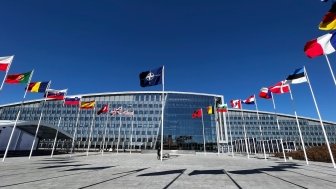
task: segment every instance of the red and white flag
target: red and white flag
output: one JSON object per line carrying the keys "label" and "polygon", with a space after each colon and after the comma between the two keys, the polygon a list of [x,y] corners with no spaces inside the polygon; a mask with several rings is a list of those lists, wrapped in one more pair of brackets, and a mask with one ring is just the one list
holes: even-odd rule
{"label": "red and white flag", "polygon": [[287,82],[285,81],[281,81],[277,83],[273,86],[269,87],[269,90],[273,93],[277,94],[288,93],[290,91],[289,84],[284,84]]}
{"label": "red and white flag", "polygon": [[14,57],[15,56],[8,56],[4,57],[0,57],[0,71],[8,71],[6,70],[10,67],[9,66],[11,63]]}
{"label": "red and white flag", "polygon": [[241,109],[241,100],[231,100],[230,103],[231,103],[231,107],[234,108]]}

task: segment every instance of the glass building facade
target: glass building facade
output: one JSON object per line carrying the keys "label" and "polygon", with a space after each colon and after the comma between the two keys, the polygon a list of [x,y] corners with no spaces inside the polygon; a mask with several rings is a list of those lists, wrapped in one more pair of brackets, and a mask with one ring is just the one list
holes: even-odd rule
{"label": "glass building facade", "polygon": [[[206,108],[210,105],[214,106],[217,100],[224,102],[223,96],[211,94],[179,92],[171,92],[165,91],[163,103],[162,102],[162,91],[151,91],[141,92],[133,92],[103,93],[79,95],[82,101],[96,101],[95,110],[79,110],[78,106],[64,106],[62,101],[49,100],[44,103],[44,99],[24,102],[19,120],[26,121],[38,121],[42,111],[42,122],[58,126],[58,122],[61,129],[75,136],[75,149],[80,150],[88,147],[88,139],[91,135],[91,149],[101,149],[105,135],[106,148],[127,150],[132,149],[155,149],[160,145],[161,137],[161,125],[162,105],[164,104],[164,134],[163,139],[164,149],[177,150],[188,150],[203,151],[205,140],[206,151],[217,151],[218,146],[233,146],[238,149],[238,143],[245,138],[244,125],[249,143],[256,143],[257,147],[259,141],[266,141],[272,145],[276,141],[281,138],[286,148],[296,149],[301,147],[298,127],[295,116],[259,111],[259,119],[256,111],[229,109],[228,113],[220,113],[208,114]],[[322,145],[325,141],[319,120],[302,117],[298,117],[299,124],[306,147]],[[20,103],[15,103],[0,106],[0,120],[15,120],[20,107]],[[336,143],[336,123],[323,121],[330,143]],[[134,112],[133,115],[118,114],[114,115],[110,113],[97,115],[97,111],[105,104],[108,104],[109,112],[119,109],[129,112]],[[192,113],[199,108],[203,108],[204,136],[202,118],[192,119]],[[47,139],[39,142],[39,147],[51,149],[54,139]],[[61,143],[65,141],[57,141]]]}
{"label": "glass building facade", "polygon": [[[81,109],[77,106],[64,106],[62,101],[49,100],[45,102],[41,100],[30,101],[23,104],[21,114],[19,120],[28,121],[38,121],[42,111],[42,122],[48,123],[57,126],[60,120],[59,127],[63,130],[76,136],[75,149],[83,149],[87,147],[89,138],[91,132],[91,148],[101,148],[105,137],[106,144],[104,148],[123,149],[155,149],[160,145],[161,139],[161,126],[162,104],[164,104],[164,135],[163,139],[164,145],[164,149],[179,150],[203,150],[204,139],[205,141],[207,150],[211,151],[216,150],[217,146],[215,114],[209,115],[206,112],[206,107],[210,105],[214,105],[216,99],[222,99],[221,95],[202,94],[198,93],[168,92],[164,92],[164,103],[162,103],[162,91],[158,92],[135,92],[113,93],[106,93],[79,95],[82,101],[96,101],[95,109],[87,110]],[[12,104],[0,106],[0,120],[15,120],[20,107],[20,103]],[[118,114],[114,115],[110,113],[97,115],[97,111],[105,104],[108,104],[109,112],[117,109],[128,112],[134,112],[133,115]],[[201,118],[193,119],[192,114],[195,110],[201,108],[204,110],[204,137],[203,136],[203,127]],[[40,147],[49,147],[53,144],[53,139],[40,141]]]}

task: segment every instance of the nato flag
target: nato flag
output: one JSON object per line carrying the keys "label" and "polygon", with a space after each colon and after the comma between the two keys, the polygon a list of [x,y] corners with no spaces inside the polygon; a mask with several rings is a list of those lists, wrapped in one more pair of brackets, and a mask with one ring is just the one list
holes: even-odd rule
{"label": "nato flag", "polygon": [[140,86],[143,87],[153,86],[155,85],[162,84],[162,73],[163,67],[158,67],[160,68],[150,70],[148,71],[141,72],[139,75],[140,81]]}

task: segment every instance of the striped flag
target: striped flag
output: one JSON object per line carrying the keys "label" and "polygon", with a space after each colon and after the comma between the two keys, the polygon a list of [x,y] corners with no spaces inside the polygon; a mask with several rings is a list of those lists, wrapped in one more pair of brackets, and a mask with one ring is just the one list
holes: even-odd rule
{"label": "striped flag", "polygon": [[80,104],[80,108],[83,109],[93,109],[95,105],[95,101],[88,101],[84,102],[81,102]]}
{"label": "striped flag", "polygon": [[11,64],[14,57],[15,56],[8,56],[4,57],[0,57],[0,71],[7,71],[10,65]]}
{"label": "striped flag", "polygon": [[29,83],[27,91],[30,92],[41,93],[45,93],[48,87],[49,87],[50,81],[46,81],[48,82],[31,82]]}

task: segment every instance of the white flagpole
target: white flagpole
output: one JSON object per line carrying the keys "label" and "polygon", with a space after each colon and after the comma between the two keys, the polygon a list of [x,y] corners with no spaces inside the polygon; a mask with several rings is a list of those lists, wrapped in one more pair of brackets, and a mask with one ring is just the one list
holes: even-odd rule
{"label": "white flagpole", "polygon": [[229,128],[230,132],[229,131],[231,142],[231,147],[232,157],[234,157],[234,151],[233,153],[234,148],[233,150],[234,146],[232,140],[231,128],[230,123],[230,117],[228,109],[228,107],[226,107],[227,109],[228,123]]}
{"label": "white flagpole", "polygon": [[14,54],[13,57],[10,63],[9,64],[8,68],[7,69],[3,80],[0,88],[0,92],[2,90],[5,80],[8,74],[8,72],[12,63],[12,62],[14,58]]}
{"label": "white flagpole", "polygon": [[105,144],[106,133],[107,131],[108,120],[109,116],[108,118],[108,112],[106,112],[106,121],[104,133],[103,140],[102,152],[102,156],[103,156],[105,147],[104,148]]}
{"label": "white flagpole", "polygon": [[[225,112],[221,112],[221,113],[223,117],[223,123],[224,121],[223,126],[223,130],[227,131],[227,127],[226,114],[223,113]],[[225,138],[228,138],[227,133],[226,131],[225,134]]]}
{"label": "white flagpole", "polygon": [[[59,127],[61,122],[62,114],[63,114],[62,107],[64,107],[65,99],[64,99],[63,98],[63,103],[61,108],[61,112],[58,123],[57,127],[57,131],[56,132],[54,141],[52,150],[51,155],[51,159],[53,156],[56,143],[59,130]],[[67,89],[64,95],[64,98],[66,98],[65,97],[67,93]]]}
{"label": "white flagpole", "polygon": [[249,155],[249,150],[247,142],[247,134],[245,126],[245,121],[242,108],[243,108],[242,105],[241,100],[239,100],[240,106],[241,104],[241,110],[240,108],[241,112],[242,122],[243,123],[244,135],[245,145],[248,159],[250,158]]}
{"label": "white flagpole", "polygon": [[204,153],[206,156],[206,150],[205,141],[205,137],[204,124],[203,114],[203,110],[201,107],[202,119],[203,133],[203,141]]}
{"label": "white flagpole", "polygon": [[55,147],[58,134],[60,124],[61,120],[61,116],[60,115],[57,127],[57,129],[54,141],[52,150],[51,155],[51,159],[53,156]]}
{"label": "white flagpole", "polygon": [[[298,118],[297,113],[295,109],[296,109],[294,104],[294,100],[292,94],[292,92],[290,87],[289,85],[289,90],[292,103],[292,104],[294,111],[296,120],[299,133],[299,135],[300,137],[303,150],[307,166],[309,164],[305,148],[305,146],[302,135],[300,127]],[[295,142],[294,143],[295,145]]]}
{"label": "white flagpole", "polygon": [[274,97],[273,93],[271,93],[272,97],[273,106],[274,108],[274,112],[276,117],[277,125],[280,136],[280,141],[282,149],[284,161],[286,162],[287,161],[286,158],[284,149],[283,142],[281,134],[279,122],[278,117],[276,110],[275,101],[274,102]]}
{"label": "white flagpole", "polygon": [[120,132],[121,128],[121,123],[122,125],[121,119],[121,115],[120,113],[120,118],[119,127],[118,136],[117,149],[117,153],[118,155],[119,147],[120,138],[120,134],[121,130]]}
{"label": "white flagpole", "polygon": [[51,81],[49,81],[46,91],[46,95],[43,102],[42,103],[41,111],[37,127],[36,131],[32,145],[31,150],[29,155],[29,159],[31,159],[32,154],[36,140],[39,129],[43,114],[44,107],[46,103],[48,92],[49,86],[50,88]]}
{"label": "white flagpole", "polygon": [[8,152],[11,142],[13,134],[16,128],[17,123],[20,115],[21,111],[24,101],[25,98],[27,93],[29,84],[31,80],[32,76],[34,72],[34,71],[33,69],[30,75],[29,80],[27,84],[26,88],[21,104],[16,118],[11,134],[6,148],[5,153],[3,157],[2,162],[4,162]]}
{"label": "white flagpole", "polygon": [[75,126],[75,130],[73,134],[72,146],[71,147],[70,158],[71,156],[72,152],[73,154],[74,145],[75,141],[74,143],[75,139],[77,130],[77,126],[79,121],[79,119],[81,108],[81,98],[79,102],[77,116]]}
{"label": "white flagpole", "polygon": [[[219,123],[219,114],[215,114],[215,118],[216,130],[217,146],[217,154],[218,156],[220,152],[218,151],[220,151],[219,148],[220,144],[219,146],[220,137],[220,133],[219,126],[220,128],[218,121]],[[216,115],[218,115],[218,119],[217,116]]]}
{"label": "white flagpole", "polygon": [[336,168],[336,167],[332,153],[326,133],[324,126],[319,110],[314,94],[309,80],[308,74],[304,66],[304,70],[307,80],[307,81],[309,85],[313,99],[316,109],[316,110],[318,114],[321,126],[326,142],[327,146],[330,156],[332,163],[334,168]]}
{"label": "white flagpole", "polygon": [[161,122],[161,153],[160,151],[161,156],[160,157],[162,163],[163,159],[163,128],[164,124],[163,126],[164,122],[164,103],[165,105],[164,100],[165,99],[164,92],[164,88],[165,90],[164,85],[164,65],[162,68],[162,107]]}
{"label": "white flagpole", "polygon": [[336,86],[336,81],[332,68],[330,64],[330,62],[326,54],[325,53],[325,57],[327,61],[328,66],[332,76],[335,86]]}
{"label": "white flagpole", "polygon": [[133,139],[133,129],[134,115],[134,108],[133,111],[131,125],[131,136],[130,138],[131,142],[130,153],[130,155],[133,147],[132,137]]}
{"label": "white flagpole", "polygon": [[260,120],[258,108],[256,96],[254,94],[255,104],[257,114],[257,118],[259,126],[260,135],[263,149],[264,157],[265,160],[267,160],[265,147],[263,139],[263,134],[260,122]]}
{"label": "white flagpole", "polygon": [[93,128],[95,117],[95,106],[94,104],[93,112],[93,116],[90,129],[89,139],[87,151],[87,156],[88,156],[90,148],[91,143],[91,139]]}

